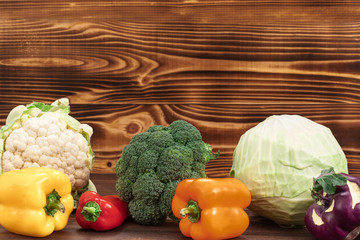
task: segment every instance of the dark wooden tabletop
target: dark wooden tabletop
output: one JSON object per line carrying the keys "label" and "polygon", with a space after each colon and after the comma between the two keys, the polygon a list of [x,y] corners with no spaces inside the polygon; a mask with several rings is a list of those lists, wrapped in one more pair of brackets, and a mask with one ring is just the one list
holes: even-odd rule
{"label": "dark wooden tabletop", "polygon": [[[135,239],[140,240],[151,239],[155,240],[166,239],[172,240],[173,239],[183,240],[190,239],[183,236],[180,231],[176,222],[170,220],[161,226],[144,226],[136,224],[131,218],[127,219],[120,227],[106,232],[98,232],[91,230],[82,229],[76,222],[74,212],[70,217],[68,224],[62,231],[55,232],[44,239],[96,239],[102,240],[113,239],[119,239],[126,240]],[[287,240],[291,239],[298,240],[314,240],[306,229],[307,228],[295,229],[290,229],[282,228],[270,221],[254,214],[251,210],[246,209],[250,217],[250,225],[246,232],[241,236],[235,239],[278,240]],[[116,176],[112,174],[94,174],[92,178],[98,190],[101,195],[116,194],[115,189]],[[21,236],[7,232],[3,227],[0,227],[0,239],[33,239],[35,238]]]}

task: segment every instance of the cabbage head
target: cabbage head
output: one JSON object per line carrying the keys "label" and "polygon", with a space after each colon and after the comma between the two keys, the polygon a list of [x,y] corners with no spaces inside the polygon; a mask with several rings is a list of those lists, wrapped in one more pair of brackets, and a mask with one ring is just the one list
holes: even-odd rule
{"label": "cabbage head", "polygon": [[330,129],[307,118],[297,115],[272,115],[242,135],[233,153],[233,165],[229,174],[244,182],[251,192],[252,200],[249,208],[258,214],[271,220],[284,227],[294,227],[304,225],[304,217],[307,209],[313,202],[311,195],[311,190],[314,178],[320,175],[321,170],[333,167],[336,172],[348,173],[347,162],[345,155]]}

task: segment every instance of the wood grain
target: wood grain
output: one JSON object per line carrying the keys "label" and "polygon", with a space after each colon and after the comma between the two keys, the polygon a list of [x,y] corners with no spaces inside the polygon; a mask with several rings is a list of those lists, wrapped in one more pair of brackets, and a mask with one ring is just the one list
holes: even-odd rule
{"label": "wood grain", "polygon": [[297,114],[305,116],[330,128],[346,153],[351,173],[360,176],[360,94],[359,79],[360,27],[358,20],[360,5],[357,1],[234,1],[85,1],[33,1],[0,1],[0,125],[4,124],[8,112],[17,105],[38,101],[49,103],[60,97],[69,97],[73,115],[82,122],[90,124],[94,129],[92,143],[96,156],[93,173],[113,173],[115,164],[123,148],[135,134],[144,131],[153,124],[166,125],[177,119],[187,120],[199,128],[205,141],[221,152],[221,156],[207,165],[208,176],[226,176],[232,164],[232,153],[240,137],[244,132],[269,116],[275,114]]}

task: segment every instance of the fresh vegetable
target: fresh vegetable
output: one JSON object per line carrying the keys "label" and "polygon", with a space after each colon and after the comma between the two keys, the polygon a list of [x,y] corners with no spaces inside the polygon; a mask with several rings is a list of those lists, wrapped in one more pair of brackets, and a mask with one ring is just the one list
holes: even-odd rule
{"label": "fresh vegetable", "polygon": [[249,130],[242,135],[234,151],[233,158],[233,163],[230,175],[243,181],[249,189],[252,195],[252,201],[249,208],[258,214],[270,219],[282,226],[290,227],[305,226],[304,218],[306,211],[313,201],[311,195],[312,180],[321,170],[333,166],[337,172],[347,173],[347,161],[344,153],[329,128],[298,115],[273,115]]}
{"label": "fresh vegetable", "polygon": [[248,228],[249,222],[249,218],[247,214],[244,210],[251,203],[251,195],[246,185],[239,180],[232,178],[220,178],[216,179],[206,178],[198,179],[187,179],[180,182],[177,187],[172,203],[172,210],[175,216],[181,219],[179,226],[182,234],[195,240],[213,240],[233,238],[239,236]]}
{"label": "fresh vegetable", "polygon": [[95,190],[94,184],[89,183],[90,173],[94,160],[94,154],[91,148],[90,142],[90,138],[93,132],[92,128],[86,124],[82,124],[73,117],[69,115],[70,111],[69,100],[65,97],[54,102],[50,105],[38,102],[34,102],[26,106],[20,105],[11,110],[6,120],[6,124],[0,128],[0,174],[12,170],[33,167],[47,167],[62,171],[68,176],[71,182],[73,193],[76,199],[80,194],[75,191],[83,192],[89,188]]}
{"label": "fresh vegetable", "polygon": [[97,193],[93,191],[87,191],[80,196],[79,202],[79,206],[76,211],[76,221],[81,227],[86,229],[90,228],[94,230],[101,231],[105,231],[113,229],[121,225],[126,219],[129,215],[128,204],[121,199],[118,195],[111,195],[101,196]]}
{"label": "fresh vegetable", "polygon": [[312,195],[316,202],[311,205],[308,209],[305,218],[306,226],[310,233],[320,240],[352,240],[357,238],[360,232],[360,178],[343,173],[339,174],[335,173],[334,169],[330,167],[330,169],[322,171],[320,176],[314,179],[313,184]]}
{"label": "fresh vegetable", "polygon": [[129,203],[129,210],[132,217],[137,223],[145,225],[161,225],[166,220],[167,216],[173,217],[171,210],[171,202],[175,192],[177,184],[182,180],[188,178],[196,178],[205,177],[205,165],[211,159],[215,159],[218,155],[212,153],[212,146],[202,141],[202,137],[198,129],[186,121],[178,120],[170,124],[168,127],[156,125],[151,127],[145,132],[138,134],[133,137],[128,145],[124,147],[122,154],[116,165],[115,170],[118,177],[116,185],[116,189],[121,198],[125,201]]}
{"label": "fresh vegetable", "polygon": [[11,232],[22,235],[36,237],[44,237],[49,235],[54,231],[58,231],[63,229],[67,225],[69,217],[74,207],[74,201],[71,192],[71,184],[69,178],[63,173],[57,170],[44,167],[35,167],[19,170],[13,170],[5,173],[0,176],[0,224],[6,229]]}

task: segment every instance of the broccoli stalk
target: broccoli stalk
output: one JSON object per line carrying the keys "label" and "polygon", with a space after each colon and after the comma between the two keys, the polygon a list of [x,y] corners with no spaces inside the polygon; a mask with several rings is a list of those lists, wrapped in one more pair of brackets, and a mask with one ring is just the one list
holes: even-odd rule
{"label": "broccoli stalk", "polygon": [[212,153],[212,146],[202,141],[202,137],[198,129],[188,122],[181,120],[176,120],[167,127],[158,125],[151,126],[146,132],[138,134],[133,137],[128,145],[124,147],[122,154],[117,163],[115,169],[118,179],[116,185],[116,191],[124,201],[129,202],[129,210],[132,217],[137,223],[144,225],[160,225],[164,223],[167,217],[176,220],[171,211],[171,204],[177,185],[182,179],[206,177],[205,170],[206,164],[212,159],[217,158],[219,154]]}

